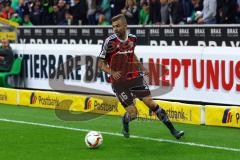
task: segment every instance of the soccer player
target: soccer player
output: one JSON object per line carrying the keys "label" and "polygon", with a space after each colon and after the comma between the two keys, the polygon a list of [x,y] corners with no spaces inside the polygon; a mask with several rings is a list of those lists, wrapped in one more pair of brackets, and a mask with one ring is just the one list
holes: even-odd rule
{"label": "soccer player", "polygon": [[123,135],[127,138],[130,136],[129,131],[129,122],[137,118],[137,109],[134,103],[134,99],[138,98],[144,102],[152,111],[156,113],[157,117],[165,124],[172,134],[176,139],[180,139],[184,135],[184,131],[179,131],[175,129],[164,109],[159,106],[152,98],[148,86],[144,80],[143,76],[139,75],[141,71],[148,75],[147,71],[137,58],[134,52],[135,47],[136,43],[136,36],[131,34],[127,33],[127,23],[124,15],[120,14],[112,18],[112,25],[114,33],[106,39],[102,46],[101,52],[99,56],[99,60],[98,65],[100,69],[107,73],[111,75],[112,88],[116,95],[119,100],[124,107],[126,111],[122,119],[123,128],[122,131]]}

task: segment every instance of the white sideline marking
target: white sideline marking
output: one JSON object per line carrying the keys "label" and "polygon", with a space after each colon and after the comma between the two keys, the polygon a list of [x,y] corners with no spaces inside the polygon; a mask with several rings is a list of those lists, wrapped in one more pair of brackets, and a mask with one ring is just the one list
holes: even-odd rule
{"label": "white sideline marking", "polygon": [[[160,142],[164,142],[178,144],[193,146],[195,146],[205,148],[210,148],[214,149],[223,150],[231,151],[240,152],[240,149],[238,148],[230,148],[218,146],[213,146],[204,144],[200,144],[191,142],[184,142],[172,140],[162,139],[147,137],[139,136],[135,135],[131,135],[131,138],[133,138],[147,140],[155,141]],[[87,132],[92,131],[87,129],[74,128],[62,126],[52,125],[48,124],[38,123],[32,122],[22,121],[7,119],[0,119],[0,121],[7,122],[17,123],[24,124],[39,126],[53,128],[69,130],[76,131]],[[108,132],[103,132],[99,131],[103,134],[117,136],[121,136],[122,138],[122,134],[118,133]]]}

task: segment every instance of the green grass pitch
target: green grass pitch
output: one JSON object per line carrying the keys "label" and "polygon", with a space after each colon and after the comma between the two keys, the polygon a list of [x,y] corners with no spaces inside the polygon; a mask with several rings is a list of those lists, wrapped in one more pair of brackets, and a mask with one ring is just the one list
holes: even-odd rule
{"label": "green grass pitch", "polygon": [[[165,126],[160,121],[150,121],[136,120],[130,124],[131,135],[136,135],[136,137],[127,139],[116,133],[120,133],[121,129],[121,124],[120,117],[114,116],[103,116],[87,121],[65,121],[58,118],[53,110],[6,105],[0,104],[0,159],[3,160],[80,160],[107,160],[121,160],[125,159],[130,160],[187,160],[191,159],[198,160],[221,160],[240,159],[240,130],[235,128],[190,125],[175,123],[176,128],[185,131],[185,137],[179,141],[175,140],[169,133]],[[97,149],[88,149],[85,144],[84,139],[86,132],[81,129],[94,130],[103,132],[103,145]]]}

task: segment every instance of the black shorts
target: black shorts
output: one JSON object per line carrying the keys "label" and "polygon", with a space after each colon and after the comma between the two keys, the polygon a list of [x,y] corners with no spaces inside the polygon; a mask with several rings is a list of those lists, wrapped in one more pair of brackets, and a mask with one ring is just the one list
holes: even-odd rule
{"label": "black shorts", "polygon": [[117,97],[121,103],[124,107],[128,107],[128,106],[133,104],[134,103],[134,99],[137,98],[141,99],[147,96],[151,95],[151,93],[147,84],[143,78],[144,77],[139,77],[129,80],[117,82],[112,84],[113,91],[114,91]]}

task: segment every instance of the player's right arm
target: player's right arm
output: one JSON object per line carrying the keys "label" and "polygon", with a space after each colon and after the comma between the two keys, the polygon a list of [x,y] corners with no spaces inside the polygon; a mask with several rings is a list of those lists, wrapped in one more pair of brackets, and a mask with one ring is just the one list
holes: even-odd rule
{"label": "player's right arm", "polygon": [[108,65],[106,61],[108,53],[109,55],[111,51],[112,52],[114,47],[113,46],[108,40],[104,40],[106,41],[103,43],[101,52],[99,56],[98,65],[99,68],[103,71],[109,74],[116,80],[118,80],[121,76],[121,72],[118,71],[116,72],[112,70],[111,69]]}

